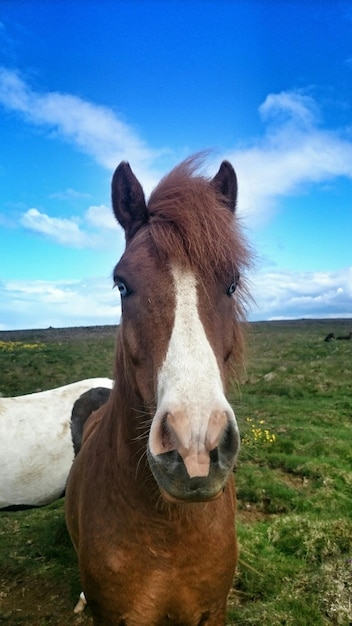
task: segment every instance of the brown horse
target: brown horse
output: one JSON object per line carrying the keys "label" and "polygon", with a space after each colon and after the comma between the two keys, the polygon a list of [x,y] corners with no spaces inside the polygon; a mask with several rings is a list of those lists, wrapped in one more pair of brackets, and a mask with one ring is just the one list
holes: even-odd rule
{"label": "brown horse", "polygon": [[242,357],[243,281],[239,281],[240,272],[249,263],[249,254],[234,216],[237,193],[236,175],[229,162],[224,162],[212,181],[196,172],[200,159],[194,156],[177,167],[159,183],[146,205],[143,189],[127,163],[120,163],[112,180],[112,199],[115,216],[125,230],[126,249],[114,271],[114,281],[121,294],[122,318],[116,345],[116,382],[106,405],[91,415],[86,425],[82,448],[72,468],[66,491],[67,525],[78,555],[82,585],[96,626],[222,626],[225,622],[227,596],[232,584],[237,558],[233,470],[240,443],[235,415],[225,396],[227,385]]}

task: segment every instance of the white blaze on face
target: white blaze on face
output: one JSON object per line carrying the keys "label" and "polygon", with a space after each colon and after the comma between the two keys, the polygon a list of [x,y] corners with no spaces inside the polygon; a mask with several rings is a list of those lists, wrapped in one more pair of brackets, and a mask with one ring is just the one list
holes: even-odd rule
{"label": "white blaze on face", "polygon": [[209,452],[217,446],[228,423],[238,432],[236,419],[232,409],[225,397],[220,373],[217,361],[207,337],[199,315],[196,279],[191,272],[173,268],[172,273],[174,281],[176,303],[173,329],[165,359],[158,373],[157,388],[157,410],[152,423],[149,441],[150,452],[155,455],[177,449],[182,457],[190,477],[208,475],[210,461]]}

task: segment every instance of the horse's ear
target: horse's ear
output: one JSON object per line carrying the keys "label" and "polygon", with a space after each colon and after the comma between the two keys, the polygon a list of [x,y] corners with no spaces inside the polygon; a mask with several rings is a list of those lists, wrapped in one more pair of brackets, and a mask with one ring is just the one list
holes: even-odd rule
{"label": "horse's ear", "polygon": [[237,192],[238,188],[237,183],[237,179],[235,171],[231,164],[227,161],[223,161],[218,172],[211,181],[211,183],[217,193],[221,194],[222,198],[225,200],[226,204],[231,211],[234,212],[236,208],[237,198]]}
{"label": "horse's ear", "polygon": [[126,162],[121,162],[116,169],[112,179],[112,203],[115,216],[125,231],[126,240],[131,239],[141,226],[148,221],[148,213],[143,190],[141,185],[131,170],[130,165]]}

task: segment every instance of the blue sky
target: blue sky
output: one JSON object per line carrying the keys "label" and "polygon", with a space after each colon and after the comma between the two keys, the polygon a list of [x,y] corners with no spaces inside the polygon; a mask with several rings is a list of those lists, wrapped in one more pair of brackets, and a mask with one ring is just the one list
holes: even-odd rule
{"label": "blue sky", "polygon": [[0,330],[117,323],[121,311],[117,293],[112,290],[111,272],[123,249],[124,235],[113,219],[110,204],[110,184],[112,172],[121,160],[128,160],[148,195],[163,174],[188,155],[203,149],[213,149],[207,160],[208,175],[214,175],[223,157],[232,161],[239,179],[239,213],[258,259],[249,277],[255,302],[248,314],[251,320],[311,317],[352,317],[352,5],[338,0],[231,0],[59,0],[0,0]]}

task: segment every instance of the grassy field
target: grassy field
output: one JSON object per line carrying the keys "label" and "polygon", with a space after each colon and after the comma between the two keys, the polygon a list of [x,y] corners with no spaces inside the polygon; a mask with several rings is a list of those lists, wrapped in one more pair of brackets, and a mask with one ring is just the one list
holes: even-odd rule
{"label": "grassy field", "polygon": [[[323,342],[326,333],[345,334],[352,329],[352,321],[302,321],[293,322],[255,323],[249,326],[247,368],[241,385],[232,389],[231,397],[242,432],[242,448],[236,473],[238,496],[238,536],[241,549],[238,571],[229,601],[228,624],[267,626],[317,626],[329,624],[352,625],[352,341]],[[42,509],[13,513],[0,513],[0,623],[8,625],[59,626],[91,623],[89,612],[78,618],[71,612],[80,590],[76,562],[65,527],[62,500]],[[0,394],[15,395],[55,386],[90,376],[112,376],[114,329],[107,328],[20,334],[0,333]]]}

